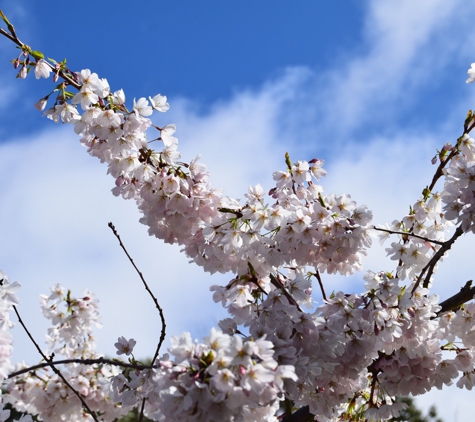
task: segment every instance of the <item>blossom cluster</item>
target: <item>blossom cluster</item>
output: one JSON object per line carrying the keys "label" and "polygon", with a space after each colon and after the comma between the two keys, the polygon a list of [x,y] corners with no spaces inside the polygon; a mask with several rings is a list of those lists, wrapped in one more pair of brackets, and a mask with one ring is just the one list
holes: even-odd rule
{"label": "blossom cluster", "polygon": [[[44,316],[51,321],[52,327],[48,330],[47,341],[50,347],[48,352],[49,356],[61,356],[67,359],[95,359],[101,356],[95,350],[95,343],[92,334],[92,328],[99,325],[98,300],[87,290],[82,298],[73,298],[70,291],[57,284],[51,290],[50,296],[41,295],[41,307]],[[27,376],[15,377],[8,383],[6,401],[14,405],[17,410],[36,415],[42,420],[63,422],[68,414],[68,421],[93,421],[92,417],[85,412],[79,399],[65,383],[58,373],[49,368],[42,368]],[[103,421],[113,421],[130,410],[111,401],[108,394],[109,379],[118,373],[117,368],[106,365],[89,365],[72,363],[67,365],[67,369],[61,368],[61,373],[86,402],[92,411],[99,413]],[[16,370],[28,367],[24,364],[18,364]]]}
{"label": "blossom cluster", "polygon": [[475,141],[468,134],[464,134],[458,141],[456,146],[462,153],[453,159],[445,170],[446,180],[444,189],[444,193],[441,198],[444,205],[445,216],[447,220],[453,220],[456,224],[460,224],[464,232],[470,232],[475,233]]}
{"label": "blossom cluster", "polygon": [[190,334],[185,333],[178,337],[172,337],[169,352],[175,359],[171,360],[168,354],[156,361],[158,368],[142,371],[124,372],[112,379],[112,399],[128,405],[135,405],[143,399],[147,399],[145,408],[147,416],[159,421],[171,420],[178,421],[241,421],[246,422],[277,421],[275,415],[282,398],[284,379],[297,379],[292,366],[280,365],[273,359],[273,344],[264,338],[244,340],[238,335],[231,336],[212,328],[211,334],[200,343],[192,342]]}
{"label": "blossom cluster", "polygon": [[[286,264],[296,261],[298,265],[310,265],[329,273],[350,274],[361,268],[364,251],[371,243],[367,230],[373,214],[364,206],[358,206],[349,195],[325,194],[321,185],[314,183],[327,174],[323,167],[323,160],[298,161],[292,164],[287,156],[287,170],[274,172],[275,187],[267,194],[260,185],[250,188],[244,203],[221,195],[221,191],[211,187],[205,165],[199,162],[199,157],[187,163],[180,162],[181,155],[178,150],[178,139],[174,137],[175,125],[154,126],[149,118],[154,111],[165,112],[169,107],[166,97],[159,94],[154,97],[134,99],[132,111],[127,111],[123,90],[111,92],[108,82],[89,70],[72,74],[80,85],[78,94],[61,93],[52,107],[43,113],[53,121],[71,124],[90,154],[97,157],[108,165],[108,171],[115,179],[114,194],[129,199],[134,199],[143,215],[140,221],[149,227],[149,233],[169,243],[179,243],[195,262],[209,272],[234,272],[240,275],[247,273],[249,263],[263,276]],[[164,144],[161,152],[150,149],[146,131],[153,127],[159,132],[155,140]],[[42,99],[36,106],[41,109],[46,108],[46,100]],[[41,77],[49,77],[45,72],[39,72]],[[35,68],[44,64],[39,60]]]}

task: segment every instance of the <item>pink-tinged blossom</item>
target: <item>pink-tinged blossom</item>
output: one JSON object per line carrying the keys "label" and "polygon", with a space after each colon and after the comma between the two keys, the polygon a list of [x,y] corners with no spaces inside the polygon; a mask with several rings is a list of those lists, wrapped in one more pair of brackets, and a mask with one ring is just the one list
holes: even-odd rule
{"label": "pink-tinged blossom", "polygon": [[327,174],[327,172],[324,168],[323,170],[324,160],[320,159],[314,159],[309,162],[313,165],[310,167],[310,171],[316,180],[318,180],[322,177],[325,177]]}
{"label": "pink-tinged blossom", "polygon": [[133,349],[136,345],[136,341],[133,339],[126,340],[125,337],[122,336],[118,338],[118,342],[114,344],[117,349],[117,355],[126,354],[127,356],[133,353]]}
{"label": "pink-tinged blossom", "polygon": [[159,94],[153,97],[149,97],[153,109],[154,109],[160,112],[166,112],[170,107],[167,101],[167,97],[160,94]]}
{"label": "pink-tinged blossom", "polygon": [[176,145],[178,142],[178,138],[171,136],[175,133],[176,129],[176,125],[172,124],[163,127],[161,131],[161,138],[166,148],[167,147],[171,147],[172,145]]}
{"label": "pink-tinged blossom", "polygon": [[22,79],[26,79],[28,72],[28,71],[26,66],[22,66],[18,74],[18,77]]}
{"label": "pink-tinged blossom", "polygon": [[36,102],[34,106],[37,110],[42,111],[45,109],[47,103],[47,99],[46,98],[42,98],[37,103]]}
{"label": "pink-tinged blossom", "polygon": [[145,116],[143,117],[150,116],[153,112],[153,108],[151,107],[146,99],[142,97],[137,102],[134,98],[133,107],[134,111],[141,116]]}
{"label": "pink-tinged blossom", "polygon": [[468,69],[467,73],[469,77],[468,78],[466,81],[466,83],[471,83],[475,81],[475,63],[472,63],[470,69]]}
{"label": "pink-tinged blossom", "polygon": [[44,59],[40,59],[35,65],[35,69],[34,70],[36,79],[40,79],[41,77],[47,79],[49,76],[52,70],[51,68]]}
{"label": "pink-tinged blossom", "polygon": [[78,73],[78,78],[79,80],[82,84],[83,88],[88,88],[92,90],[94,90],[98,88],[100,84],[100,81],[98,76],[96,73],[92,73],[89,69],[85,69]]}
{"label": "pink-tinged blossom", "polygon": [[85,110],[92,104],[96,104],[97,103],[99,99],[97,95],[87,87],[84,87],[72,98],[71,103],[74,104],[81,104],[82,109]]}
{"label": "pink-tinged blossom", "polygon": [[124,89],[121,89],[114,92],[112,97],[113,99],[114,104],[118,105],[122,105],[125,104],[125,100],[126,100],[124,91],[122,90]]}

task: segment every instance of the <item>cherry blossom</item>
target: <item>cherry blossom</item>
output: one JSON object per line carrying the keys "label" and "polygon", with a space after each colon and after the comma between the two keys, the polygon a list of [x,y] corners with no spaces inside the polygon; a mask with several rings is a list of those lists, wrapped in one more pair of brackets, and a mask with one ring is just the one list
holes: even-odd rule
{"label": "cherry blossom", "polygon": [[123,354],[130,355],[133,351],[134,346],[136,345],[136,341],[132,339],[127,340],[123,337],[119,337],[118,341],[119,342],[115,343],[115,347],[118,349],[116,353],[119,355]]}

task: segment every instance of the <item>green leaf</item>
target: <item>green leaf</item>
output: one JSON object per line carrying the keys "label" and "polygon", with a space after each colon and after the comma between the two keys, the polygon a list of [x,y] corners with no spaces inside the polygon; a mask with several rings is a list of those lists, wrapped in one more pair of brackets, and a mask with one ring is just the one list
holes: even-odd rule
{"label": "green leaf", "polygon": [[40,59],[44,59],[44,54],[38,51],[34,50],[33,49],[30,53],[34,58],[38,60]]}

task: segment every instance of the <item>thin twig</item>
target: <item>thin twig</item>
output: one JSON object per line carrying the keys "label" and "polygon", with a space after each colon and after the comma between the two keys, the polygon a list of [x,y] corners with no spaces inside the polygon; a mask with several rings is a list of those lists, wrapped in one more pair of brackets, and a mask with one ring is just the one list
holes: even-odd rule
{"label": "thin twig", "polygon": [[425,274],[423,285],[426,289],[428,285],[436,264],[442,257],[451,247],[458,237],[460,237],[463,233],[462,227],[458,226],[453,236],[441,246],[441,247],[434,255],[426,266],[422,270],[418,277],[416,282],[412,290],[413,294],[417,288]]}
{"label": "thin twig", "polygon": [[265,295],[269,294],[262,288],[262,287],[258,282],[256,278],[251,276],[250,281],[256,286],[259,291]]}
{"label": "thin twig", "polygon": [[118,240],[121,247],[141,279],[146,290],[151,297],[159,313],[162,325],[161,333],[158,345],[151,363],[152,366],[158,356],[160,349],[165,339],[166,333],[166,324],[164,315],[163,310],[159,304],[157,299],[152,292],[149,287],[145,280],[143,275],[136,265],[134,261],[129,254],[122,241],[115,227],[112,222],[109,222],[108,225],[111,229]]}
{"label": "thin twig", "polygon": [[317,269],[316,273],[313,274],[317,279],[319,283],[322,294],[324,301],[327,301],[327,297],[325,292],[323,284],[319,271]]}
{"label": "thin twig", "polygon": [[[7,32],[4,29],[0,28],[0,33],[12,41],[23,49],[23,47],[30,47],[25,44],[17,37],[15,33],[11,35]],[[77,82],[67,75],[62,71],[62,70],[58,72],[58,75],[63,79],[70,85],[79,90],[80,90],[82,85]],[[50,70],[56,71],[55,67],[45,60],[45,63],[52,69]]]}
{"label": "thin twig", "polygon": [[4,29],[0,28],[0,34],[1,34],[8,38],[12,41],[20,46],[22,46],[24,45],[18,38],[11,35],[7,32]]}
{"label": "thin twig", "polygon": [[138,422],[142,422],[144,414],[144,409],[146,400],[145,397],[142,401],[140,413],[139,420]]}
{"label": "thin twig", "polygon": [[49,365],[55,373],[57,375],[61,378],[67,387],[77,396],[81,403],[83,407],[91,416],[95,422],[99,422],[95,413],[89,407],[83,398],[79,393],[66,379],[62,374],[54,365],[52,358],[45,355],[27,328],[22,319],[15,305],[12,306],[16,314],[20,324],[23,328],[28,336],[35,346],[38,351],[45,361],[46,361],[51,365]]}
{"label": "thin twig", "polygon": [[[125,247],[115,227],[111,221],[108,225],[109,226],[118,240],[121,247],[138,274],[143,283],[146,290],[151,297],[155,305],[159,312],[160,317],[162,324],[162,328],[160,338],[154,355],[152,359],[151,364],[148,368],[152,368],[156,359],[157,359],[160,349],[165,339],[166,333],[166,324],[164,315],[163,310],[159,304],[157,299],[152,292],[144,278],[143,274],[138,268]],[[142,401],[141,409],[139,418],[139,422],[143,421],[144,410],[146,398],[143,398]]]}
{"label": "thin twig", "polygon": [[300,312],[304,312],[303,311],[300,307],[297,302],[292,296],[285,288],[279,280],[272,274],[270,274],[270,279],[272,284],[283,292],[284,296],[288,299],[291,304],[295,305]]}
{"label": "thin twig", "polygon": [[[68,359],[53,361],[45,362],[16,371],[8,375],[8,378],[13,378],[20,375],[40,369],[57,365],[61,365],[65,364],[74,363],[88,365],[101,364],[105,364],[127,368],[139,370],[151,369],[149,365],[140,365],[127,363],[109,359],[103,358],[102,357],[95,359]],[[155,364],[152,368],[159,368]]]}
{"label": "thin twig", "polygon": [[434,240],[421,236],[412,233],[395,231],[390,230],[381,228],[377,228],[376,226],[373,226],[373,229],[379,231],[386,232],[392,234],[397,234],[401,235],[414,237],[428,242],[440,245],[442,245],[445,243],[442,241]]}

